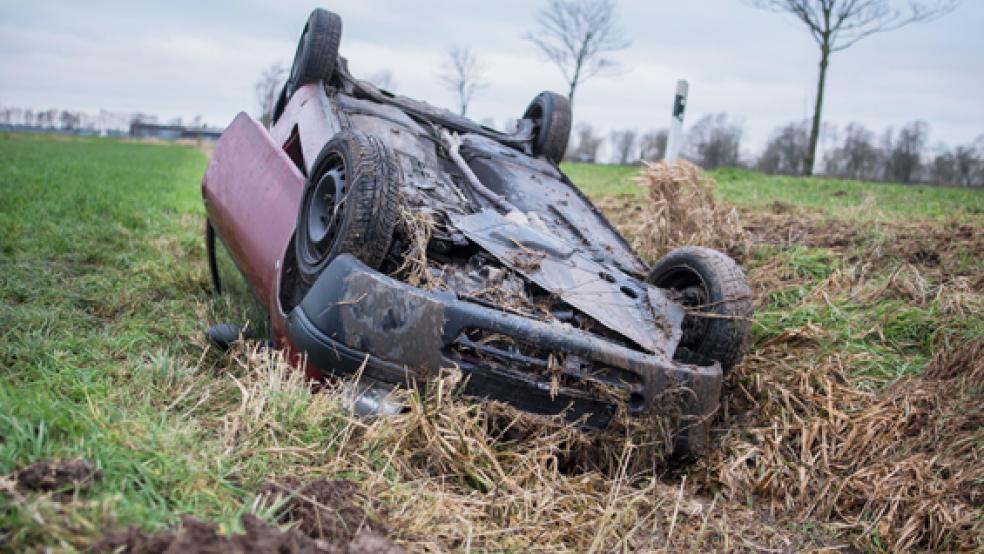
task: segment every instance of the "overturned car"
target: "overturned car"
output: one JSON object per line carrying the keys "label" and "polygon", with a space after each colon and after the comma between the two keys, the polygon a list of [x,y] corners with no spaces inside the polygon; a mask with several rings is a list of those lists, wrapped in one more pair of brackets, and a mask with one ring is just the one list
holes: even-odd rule
{"label": "overturned car", "polygon": [[390,93],[352,76],[338,52],[342,22],[336,14],[320,9],[312,13],[302,33],[291,71],[268,129],[241,112],[221,136],[202,182],[208,221],[206,237],[214,286],[222,290],[216,259],[217,236],[268,315],[271,341],[291,352],[312,378],[357,373],[363,381],[393,386],[423,383],[446,367],[463,372],[466,395],[500,400],[536,414],[559,414],[590,427],[604,427],[620,407],[635,415],[657,411],[676,414],[675,452],[698,455],[705,445],[708,420],[719,404],[723,373],[739,362],[749,338],[750,294],[742,269],[723,253],[701,248],[678,248],[650,269],[559,168],[572,126],[568,99],[549,91],[536,95],[512,132],[496,131],[431,105]]}

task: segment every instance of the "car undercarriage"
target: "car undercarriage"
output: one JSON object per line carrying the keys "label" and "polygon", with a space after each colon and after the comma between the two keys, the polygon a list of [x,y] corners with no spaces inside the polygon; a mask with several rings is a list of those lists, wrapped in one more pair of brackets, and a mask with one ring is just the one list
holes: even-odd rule
{"label": "car undercarriage", "polygon": [[338,50],[342,20],[330,12],[315,10],[306,26],[269,130],[242,113],[222,135],[202,183],[208,217],[208,248],[216,289],[222,288],[214,257],[218,237],[269,315],[272,343],[291,352],[312,377],[352,374],[379,384],[412,386],[425,383],[447,368],[462,372],[465,395],[502,400],[531,413],[561,415],[590,427],[604,427],[620,408],[631,414],[664,413],[675,418],[674,450],[681,455],[700,454],[706,442],[708,422],[719,404],[723,373],[739,361],[749,338],[750,294],[741,269],[726,255],[697,247],[674,250],[651,269],[560,169],[573,118],[566,98],[547,91],[536,96],[511,133],[494,130],[428,104],[386,92],[352,76]]}

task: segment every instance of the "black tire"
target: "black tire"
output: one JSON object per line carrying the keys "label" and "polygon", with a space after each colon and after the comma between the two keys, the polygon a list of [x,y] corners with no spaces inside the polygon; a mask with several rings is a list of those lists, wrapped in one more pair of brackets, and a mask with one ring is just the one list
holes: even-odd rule
{"label": "black tire", "polygon": [[751,338],[752,294],[745,274],[735,261],[725,254],[712,249],[700,247],[683,247],[671,251],[654,266],[648,280],[657,287],[669,290],[672,298],[689,309],[683,323],[683,337],[674,359],[688,363],[705,363],[718,360],[725,372],[733,368],[745,354]]}
{"label": "black tire", "polygon": [[327,82],[333,74],[336,66],[342,31],[342,22],[340,17],[332,12],[319,8],[311,13],[300,37],[288,80],[288,88],[286,96],[289,97],[300,86],[321,81]]}
{"label": "black tire", "polygon": [[288,93],[289,83],[284,83],[280,93],[275,104],[271,120],[271,127],[279,120],[285,110],[288,98]]}
{"label": "black tire", "polygon": [[392,242],[393,234],[399,215],[400,172],[393,153],[378,139],[353,130],[348,130],[338,134],[325,145],[316,159],[302,195],[295,238],[295,251],[299,274],[304,282],[311,285],[327,264],[339,254],[350,253],[372,268],[377,269],[381,266]]}
{"label": "black tire", "polygon": [[570,104],[567,98],[554,92],[544,91],[535,97],[524,113],[523,118],[533,121],[533,133],[531,147],[533,156],[543,156],[555,163],[560,163],[564,157],[571,132],[572,116]]}

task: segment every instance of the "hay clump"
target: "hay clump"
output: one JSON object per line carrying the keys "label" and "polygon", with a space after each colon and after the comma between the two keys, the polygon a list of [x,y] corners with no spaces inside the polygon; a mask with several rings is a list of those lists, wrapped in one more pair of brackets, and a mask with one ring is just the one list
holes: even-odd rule
{"label": "hay clump", "polygon": [[755,375],[736,375],[740,392],[731,400],[728,413],[738,414],[725,423],[726,433],[719,450],[700,462],[704,485],[721,491],[730,501],[753,503],[767,508],[774,516],[803,521],[832,521],[853,535],[859,547],[870,546],[873,535],[896,552],[917,549],[979,550],[984,530],[984,362],[982,338],[953,349],[941,351],[923,376],[904,378],[878,393],[864,392],[852,386],[847,369],[852,362],[836,354],[821,363],[803,366],[803,344],[773,341],[763,347],[745,366],[757,366]]}
{"label": "hay clump", "polygon": [[698,167],[686,161],[680,161],[668,164],[663,162],[645,163],[645,169],[635,180],[649,192],[647,198],[640,203],[640,208],[626,224],[629,236],[633,236],[633,247],[646,258],[657,259],[673,248],[688,245],[699,245],[722,250],[739,259],[747,253],[747,239],[736,209],[717,204],[714,197],[715,182]]}
{"label": "hay clump", "polygon": [[[231,354],[229,375],[210,391],[217,404],[215,430],[230,437],[227,463],[240,465],[260,450],[275,450],[285,463],[280,472],[266,476],[267,481],[308,483],[313,480],[347,478],[357,483],[359,496],[372,511],[367,521],[351,519],[348,528],[367,526],[378,532],[373,520],[384,521],[390,538],[411,551],[529,551],[572,552],[724,550],[735,551],[790,550],[794,545],[812,544],[814,539],[762,518],[758,512],[726,501],[718,495],[701,495],[692,479],[665,483],[665,430],[658,421],[619,417],[609,431],[586,433],[563,420],[532,416],[498,403],[481,403],[461,397],[462,382],[453,371],[417,390],[394,392],[407,408],[400,414],[368,420],[356,418],[340,409],[351,389],[340,383],[326,382],[315,395],[287,364],[282,354],[237,347]],[[333,428],[330,439],[306,440],[313,428]],[[343,504],[333,497],[319,503],[337,509]],[[282,433],[285,415],[290,414],[290,433]]]}
{"label": "hay clump", "polygon": [[434,233],[436,223],[433,215],[427,212],[419,210],[412,210],[404,205],[400,212],[401,229],[405,237],[406,248],[403,253],[401,265],[393,272],[394,276],[413,286],[431,290],[439,287],[441,281],[433,276],[433,263],[428,259],[427,252],[430,241]]}

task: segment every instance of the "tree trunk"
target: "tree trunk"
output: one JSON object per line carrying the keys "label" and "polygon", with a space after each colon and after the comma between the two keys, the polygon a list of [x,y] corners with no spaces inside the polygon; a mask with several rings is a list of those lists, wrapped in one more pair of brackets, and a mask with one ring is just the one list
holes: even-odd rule
{"label": "tree trunk", "polygon": [[586,52],[587,46],[591,39],[593,33],[589,31],[581,44],[575,63],[574,72],[569,84],[569,92],[568,96],[569,104],[573,110],[573,101],[576,88],[580,80],[580,74],[587,55]]}
{"label": "tree trunk", "polygon": [[828,67],[830,52],[829,47],[825,45],[821,47],[821,59],[820,63],[815,105],[811,131],[807,151],[804,160],[804,174],[809,177],[813,174],[819,135],[822,109],[825,85],[826,72]]}
{"label": "tree trunk", "polygon": [[569,84],[569,89],[568,98],[569,104],[573,109],[573,101],[576,88],[578,84],[581,67],[580,64],[580,60],[578,60],[575,70],[574,75]]}

